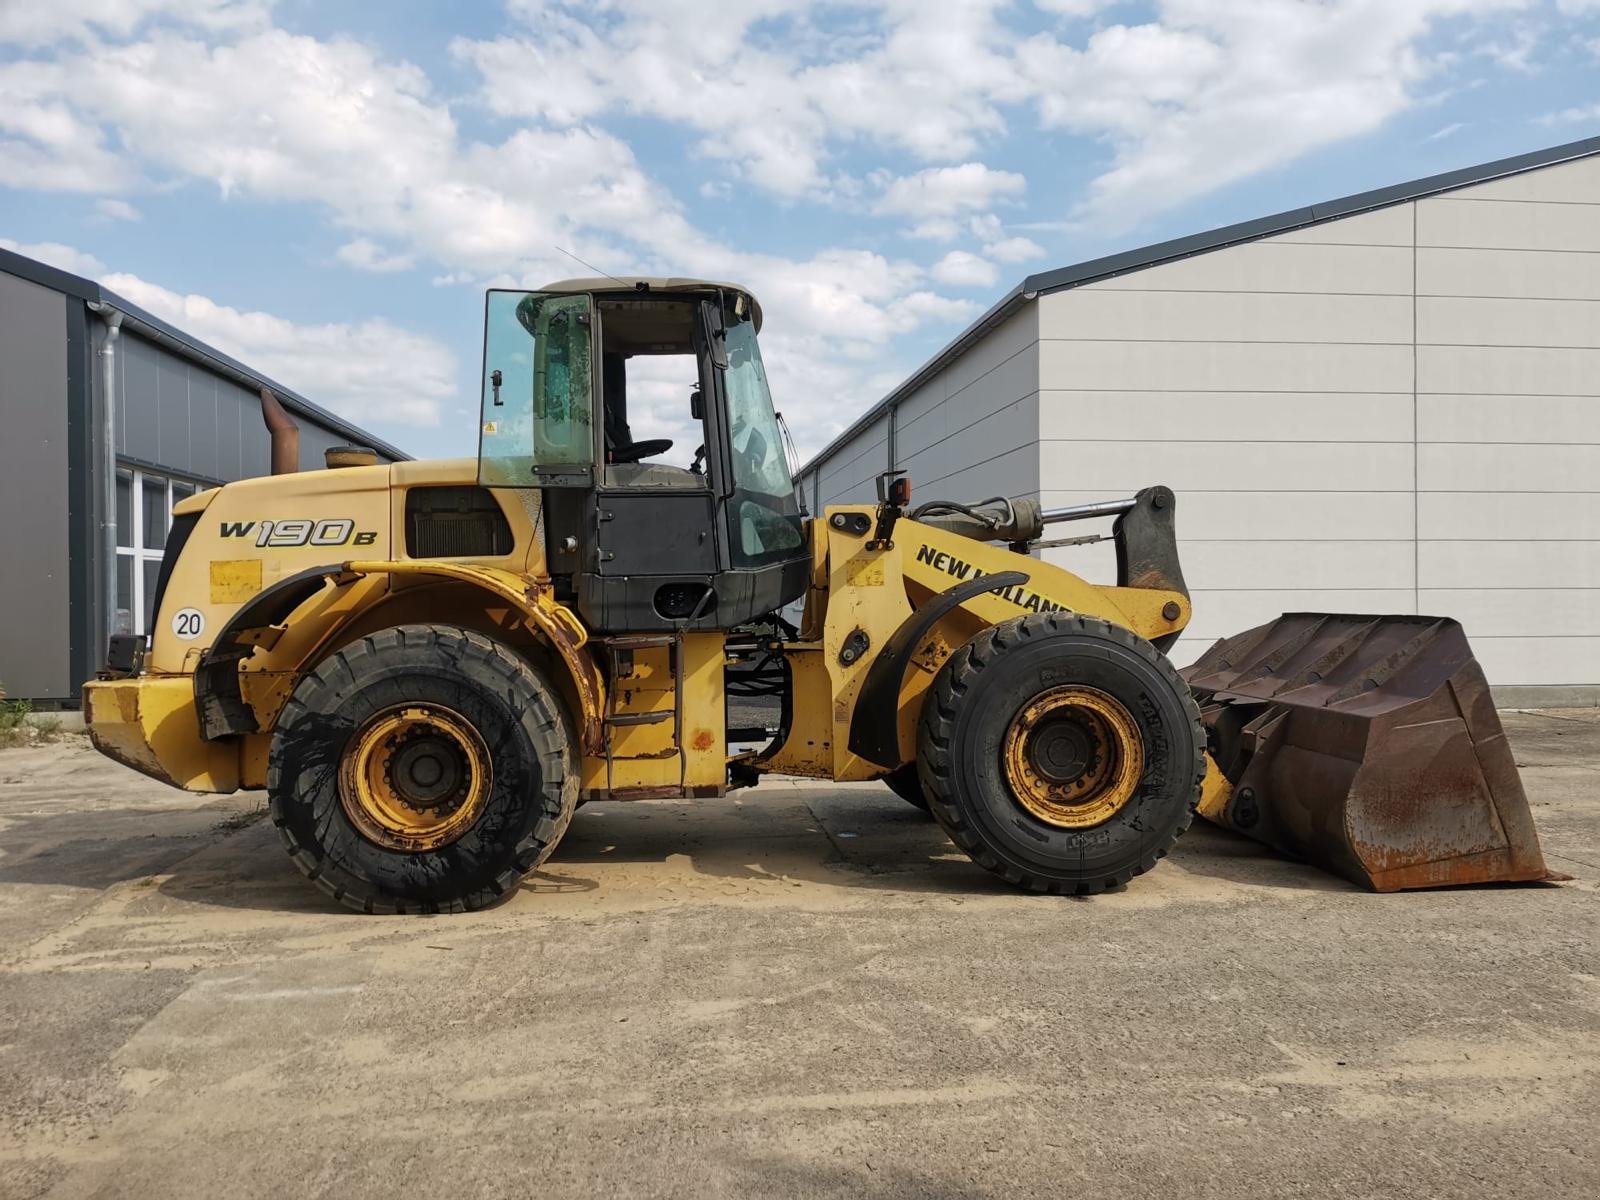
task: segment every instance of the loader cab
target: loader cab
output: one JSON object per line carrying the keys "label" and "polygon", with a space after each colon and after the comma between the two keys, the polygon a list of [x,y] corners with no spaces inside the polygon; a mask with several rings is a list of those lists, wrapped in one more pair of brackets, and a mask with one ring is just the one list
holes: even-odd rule
{"label": "loader cab", "polygon": [[547,562],[558,596],[574,604],[589,625],[600,632],[728,629],[791,602],[803,593],[809,556],[800,506],[757,341],[762,314],[753,296],[738,286],[687,279],[569,280],[533,292],[493,290],[487,293],[479,477],[486,487],[527,489],[539,508]]}

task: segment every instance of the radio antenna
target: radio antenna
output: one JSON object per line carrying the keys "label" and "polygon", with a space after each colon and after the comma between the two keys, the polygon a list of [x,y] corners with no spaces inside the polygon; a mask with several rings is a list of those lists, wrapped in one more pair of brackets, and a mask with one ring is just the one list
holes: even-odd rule
{"label": "radio antenna", "polygon": [[591,264],[577,255],[556,244],[552,244],[556,250],[577,262],[596,274],[612,279],[625,287],[632,286],[624,280]]}

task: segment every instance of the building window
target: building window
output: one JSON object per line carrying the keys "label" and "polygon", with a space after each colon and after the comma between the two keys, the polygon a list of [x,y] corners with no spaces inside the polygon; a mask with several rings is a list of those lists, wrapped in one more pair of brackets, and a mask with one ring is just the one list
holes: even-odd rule
{"label": "building window", "polygon": [[201,485],[142,469],[118,468],[117,476],[116,528],[117,532],[117,626],[122,632],[149,631],[156,614],[151,609],[155,599],[156,587],[173,504],[199,491]]}

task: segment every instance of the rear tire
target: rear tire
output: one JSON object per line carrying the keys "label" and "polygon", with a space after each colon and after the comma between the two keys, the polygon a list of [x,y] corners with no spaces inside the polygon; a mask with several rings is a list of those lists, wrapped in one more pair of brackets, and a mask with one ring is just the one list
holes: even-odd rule
{"label": "rear tire", "polygon": [[929,813],[929,805],[918,774],[917,765],[914,761],[903,765],[883,777],[883,782],[898,796],[924,813]]}
{"label": "rear tire", "polygon": [[[579,784],[571,725],[557,693],[529,663],[484,635],[447,625],[411,625],[379,631],[333,654],[300,680],[280,716],[271,747],[267,780],[273,821],[298,868],[343,905],[364,912],[429,913],[483,908],[500,900],[551,853],[572,819]],[[395,777],[406,765],[415,769],[397,783]]]}
{"label": "rear tire", "polygon": [[[947,832],[978,864],[1026,890],[1082,894],[1117,887],[1162,858],[1191,823],[1204,774],[1204,735],[1197,706],[1171,664],[1149,642],[1110,622],[1075,614],[1031,614],[992,627],[971,640],[946,662],[925,700],[918,735],[918,771],[933,814]],[[1095,735],[1096,716],[1075,724],[1083,708],[1059,708],[1031,721],[1028,715],[1068,694],[1109,714]],[[1050,786],[1038,787],[1040,771]]]}

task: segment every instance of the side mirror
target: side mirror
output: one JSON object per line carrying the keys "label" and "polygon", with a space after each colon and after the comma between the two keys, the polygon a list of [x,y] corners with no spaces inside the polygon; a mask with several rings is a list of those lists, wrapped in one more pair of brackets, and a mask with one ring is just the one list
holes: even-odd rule
{"label": "side mirror", "polygon": [[691,392],[690,401],[691,415],[694,420],[703,420],[705,415],[705,406],[703,392],[697,388]]}

